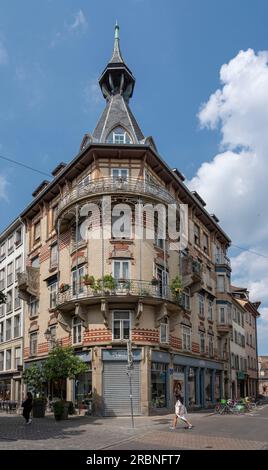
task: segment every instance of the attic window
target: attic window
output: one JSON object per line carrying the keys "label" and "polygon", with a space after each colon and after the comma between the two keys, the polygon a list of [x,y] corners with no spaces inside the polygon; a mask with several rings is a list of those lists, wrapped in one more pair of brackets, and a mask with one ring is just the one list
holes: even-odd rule
{"label": "attic window", "polygon": [[109,134],[107,139],[107,143],[118,144],[132,144],[133,142],[131,138],[127,132],[121,127],[116,127],[118,128],[113,129],[111,133]]}

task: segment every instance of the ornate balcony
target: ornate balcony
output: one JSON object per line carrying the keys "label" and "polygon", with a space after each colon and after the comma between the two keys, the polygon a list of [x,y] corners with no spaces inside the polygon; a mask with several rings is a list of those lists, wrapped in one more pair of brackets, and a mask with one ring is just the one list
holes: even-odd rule
{"label": "ornate balcony", "polygon": [[216,253],[215,256],[215,264],[218,265],[228,267],[230,270],[231,268],[231,262],[229,258],[223,253]]}
{"label": "ornate balcony", "polygon": [[204,278],[203,280],[204,274],[202,264],[197,260],[195,260],[192,256],[188,255],[182,258],[182,262],[181,266],[183,286],[191,289],[192,294],[198,291],[203,287],[204,283]]}
{"label": "ornate balcony", "polygon": [[27,267],[25,272],[18,273],[18,285],[20,297],[24,300],[28,301],[30,296],[39,297],[40,276],[40,272],[39,268],[29,267]]}
{"label": "ornate balcony", "polygon": [[137,196],[143,195],[159,201],[171,204],[176,202],[173,197],[165,188],[147,181],[134,178],[116,178],[108,177],[106,178],[96,179],[81,187],[78,186],[65,195],[59,203],[58,208],[58,216],[67,207],[80,200],[86,199],[89,196],[108,194],[112,195],[125,193]]}
{"label": "ornate balcony", "polygon": [[68,285],[63,286],[64,291],[57,294],[57,309],[66,311],[73,310],[75,304],[92,304],[105,298],[112,301],[120,301],[135,302],[141,299],[148,300],[156,304],[167,301],[182,307],[182,301],[180,297],[177,298],[171,290],[169,286],[159,285],[154,285],[150,282],[141,280],[120,280],[115,282],[115,286],[109,289],[101,286],[100,282],[97,286],[87,286],[82,284],[75,288]]}

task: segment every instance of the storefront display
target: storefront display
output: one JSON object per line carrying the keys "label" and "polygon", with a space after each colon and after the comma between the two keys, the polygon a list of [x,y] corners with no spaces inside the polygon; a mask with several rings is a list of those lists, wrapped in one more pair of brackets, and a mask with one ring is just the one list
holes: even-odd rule
{"label": "storefront display", "polygon": [[152,408],[162,408],[167,407],[167,364],[161,363],[152,362],[151,369],[151,382]]}

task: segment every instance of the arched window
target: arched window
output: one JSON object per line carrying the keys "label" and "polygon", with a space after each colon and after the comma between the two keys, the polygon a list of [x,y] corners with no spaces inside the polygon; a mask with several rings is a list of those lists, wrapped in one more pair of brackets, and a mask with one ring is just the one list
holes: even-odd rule
{"label": "arched window", "polygon": [[117,127],[113,129],[108,136],[106,141],[107,143],[118,144],[132,144],[133,142],[129,134],[121,127]]}

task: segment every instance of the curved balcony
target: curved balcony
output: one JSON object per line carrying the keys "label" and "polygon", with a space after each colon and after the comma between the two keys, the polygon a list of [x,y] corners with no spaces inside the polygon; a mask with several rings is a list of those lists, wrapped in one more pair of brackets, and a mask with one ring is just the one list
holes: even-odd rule
{"label": "curved balcony", "polygon": [[120,280],[115,282],[115,286],[111,288],[106,288],[100,285],[93,287],[92,286],[80,285],[74,289],[68,286],[64,292],[59,292],[57,296],[57,309],[66,311],[73,310],[75,303],[85,304],[92,304],[98,302],[98,300],[105,298],[112,301],[119,301],[136,302],[137,300],[143,298],[146,302],[146,299],[155,304],[167,301],[177,305],[182,306],[182,300],[179,296],[178,299],[171,290],[169,286],[154,285],[150,282],[141,280]]}
{"label": "curved balcony", "polygon": [[144,195],[165,203],[171,204],[176,202],[172,195],[164,188],[149,182],[135,178],[116,178],[108,177],[106,178],[96,179],[81,187],[78,186],[64,196],[59,203],[57,217],[67,207],[80,200],[86,199],[89,196],[115,194],[123,194],[125,193],[137,196]]}

